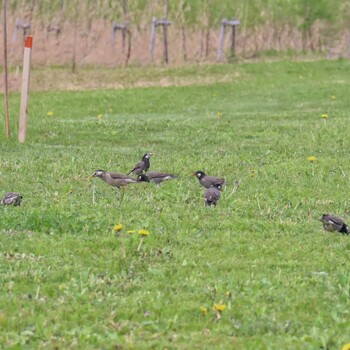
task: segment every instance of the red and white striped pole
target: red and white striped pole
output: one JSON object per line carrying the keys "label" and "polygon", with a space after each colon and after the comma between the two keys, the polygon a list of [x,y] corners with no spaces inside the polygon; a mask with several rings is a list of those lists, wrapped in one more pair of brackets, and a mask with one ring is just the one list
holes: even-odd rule
{"label": "red and white striped pole", "polygon": [[21,92],[21,98],[19,120],[19,127],[18,140],[20,143],[24,143],[26,139],[27,129],[27,116],[28,102],[30,70],[31,55],[33,38],[32,36],[27,36],[25,39],[24,57],[23,64],[22,87]]}

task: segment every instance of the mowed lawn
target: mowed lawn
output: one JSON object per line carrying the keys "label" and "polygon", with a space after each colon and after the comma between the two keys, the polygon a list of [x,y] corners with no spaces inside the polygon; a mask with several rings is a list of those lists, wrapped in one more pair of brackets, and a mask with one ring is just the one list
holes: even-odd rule
{"label": "mowed lawn", "polygon": [[[284,62],[204,66],[168,69],[163,73],[193,81],[192,85],[108,90],[31,92],[29,104],[28,142],[20,146],[16,141],[19,94],[10,94],[12,133],[11,141],[5,141],[3,130],[0,136],[0,196],[9,191],[19,191],[23,196],[22,207],[0,207],[0,274],[0,342],[5,349],[339,349],[350,340],[350,237],[324,231],[318,217],[327,212],[338,215],[350,224],[350,61]],[[99,179],[88,179],[96,169],[127,173],[145,152],[153,152],[150,169],[176,173],[180,178],[159,185],[143,183],[129,185],[123,197]],[[197,170],[226,178],[227,185],[216,208],[204,206],[204,189],[191,174]],[[140,228],[150,231],[140,248]],[[0,108],[0,128],[4,130],[3,104]],[[123,224],[122,232],[112,231],[115,224]],[[214,311],[215,303],[225,310]],[[142,75],[142,69],[135,68],[135,74]],[[317,158],[313,163],[307,159],[312,156]]]}

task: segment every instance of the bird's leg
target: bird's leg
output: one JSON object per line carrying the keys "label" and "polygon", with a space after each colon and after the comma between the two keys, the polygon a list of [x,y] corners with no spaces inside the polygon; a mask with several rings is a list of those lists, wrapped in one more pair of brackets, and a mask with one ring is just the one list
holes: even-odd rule
{"label": "bird's leg", "polygon": [[122,203],[124,196],[125,192],[125,188],[123,186],[121,193],[120,203]]}

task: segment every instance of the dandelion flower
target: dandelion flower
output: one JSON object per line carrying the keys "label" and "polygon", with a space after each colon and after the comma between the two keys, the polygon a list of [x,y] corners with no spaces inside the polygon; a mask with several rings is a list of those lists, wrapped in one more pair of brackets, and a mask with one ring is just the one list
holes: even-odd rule
{"label": "dandelion flower", "polygon": [[308,160],[312,163],[315,162],[317,158],[315,156],[311,156],[309,158],[308,156]]}
{"label": "dandelion flower", "polygon": [[217,118],[221,118],[223,114],[222,112],[217,112],[216,114]]}
{"label": "dandelion flower", "polygon": [[114,231],[117,232],[121,231],[123,227],[123,225],[121,224],[116,224],[113,228]]}
{"label": "dandelion flower", "polygon": [[325,113],[320,116],[324,119],[328,118],[328,114]]}
{"label": "dandelion flower", "polygon": [[148,236],[149,235],[149,231],[145,229],[140,229],[139,231],[138,229],[138,234],[142,236]]}
{"label": "dandelion flower", "polygon": [[52,116],[55,114],[51,111],[50,110],[47,114],[47,116]]}
{"label": "dandelion flower", "polygon": [[213,307],[215,311],[221,312],[225,310],[226,308],[227,307],[223,304],[214,304],[214,307]]}
{"label": "dandelion flower", "polygon": [[128,230],[127,233],[131,235],[132,234],[136,231],[134,230]]}
{"label": "dandelion flower", "polygon": [[332,100],[335,100],[336,98],[335,94],[334,96],[333,94],[331,97]]}
{"label": "dandelion flower", "polygon": [[200,309],[202,313],[202,314],[204,317],[207,313],[207,308],[202,306],[201,305]]}
{"label": "dandelion flower", "polygon": [[100,120],[104,117],[102,116],[104,115],[100,114],[96,117]]}
{"label": "dandelion flower", "polygon": [[346,343],[348,344],[343,345],[342,350],[350,350],[350,343]]}

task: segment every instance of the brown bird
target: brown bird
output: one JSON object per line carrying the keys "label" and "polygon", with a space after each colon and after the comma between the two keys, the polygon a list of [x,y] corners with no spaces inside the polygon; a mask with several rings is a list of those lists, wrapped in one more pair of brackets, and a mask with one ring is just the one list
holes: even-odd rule
{"label": "brown bird", "polygon": [[214,186],[207,189],[204,194],[205,205],[207,206],[211,206],[212,205],[215,207],[220,198],[221,194],[222,186],[219,184],[215,184]]}
{"label": "brown bird", "polygon": [[164,181],[172,179],[178,178],[178,176],[172,174],[159,172],[153,171],[154,172],[150,172],[143,174],[138,175],[137,180],[140,181],[148,182],[152,181],[157,184],[159,184]]}
{"label": "brown bird", "polygon": [[93,177],[98,177],[100,178],[108,184],[113,187],[118,188],[125,186],[126,186],[131,183],[135,183],[139,182],[135,179],[134,179],[129,176],[124,174],[111,172],[107,172],[103,170],[97,170],[90,176]]}
{"label": "brown bird", "polygon": [[198,179],[201,185],[205,187],[205,188],[209,188],[215,186],[215,185],[219,185],[223,186],[225,184],[225,180],[222,178],[221,178],[214,176],[210,176],[206,175],[203,171],[196,171],[196,172],[192,174],[192,176],[196,176]]}
{"label": "brown bird", "polygon": [[148,170],[150,166],[150,157],[151,157],[153,153],[145,153],[143,156],[141,161],[134,166],[134,167],[127,175],[133,174],[138,175]]}
{"label": "brown bird", "polygon": [[333,232],[336,231],[345,234],[349,235],[350,231],[348,226],[346,225],[342,219],[336,216],[328,214],[323,214],[320,220],[323,224],[325,230],[329,232]]}
{"label": "brown bird", "polygon": [[5,194],[0,203],[3,205],[9,205],[20,206],[22,198],[24,198],[19,193],[13,192],[9,192]]}

